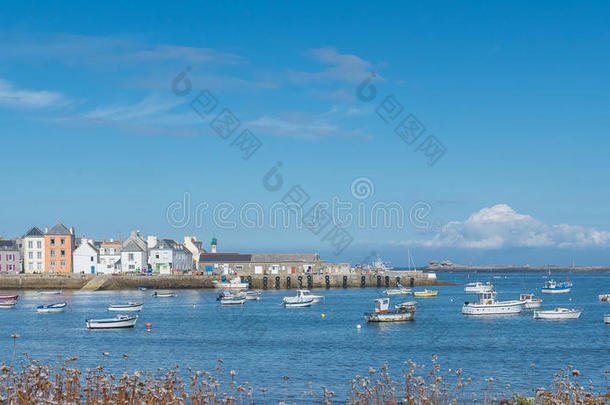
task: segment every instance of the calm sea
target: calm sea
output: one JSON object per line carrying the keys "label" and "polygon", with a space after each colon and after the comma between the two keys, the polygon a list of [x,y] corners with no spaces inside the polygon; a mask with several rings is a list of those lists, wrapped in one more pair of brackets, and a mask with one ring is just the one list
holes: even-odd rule
{"label": "calm sea", "polygon": [[[532,274],[486,275],[452,273],[439,275],[440,279],[453,282],[492,281],[499,292],[499,299],[516,299],[520,292],[533,292],[544,299],[543,309],[559,306],[581,308],[584,312],[579,320],[561,321],[534,320],[530,311],[516,316],[481,318],[461,316],[461,303],[473,297],[463,293],[463,286],[438,287],[439,297],[419,299],[415,323],[365,324],[363,313],[372,309],[372,300],[383,295],[380,289],[321,290],[326,300],[315,307],[286,309],[278,305],[283,297],[294,292],[268,290],[264,292],[260,301],[250,301],[243,307],[221,307],[213,291],[179,290],[177,298],[153,298],[150,291],[104,291],[96,292],[66,291],[60,296],[45,296],[33,291],[22,292],[16,309],[0,311],[0,360],[9,363],[12,353],[11,334],[18,333],[17,355],[21,360],[25,351],[32,358],[50,362],[76,355],[82,368],[98,365],[104,350],[112,355],[103,362],[109,371],[122,372],[124,365],[123,353],[129,354],[128,369],[155,371],[157,367],[167,368],[175,365],[211,371],[222,358],[225,370],[238,370],[238,380],[269,389],[268,395],[282,397],[284,376],[289,376],[289,390],[298,400],[310,381],[317,390],[323,385],[335,392],[337,399],[344,398],[349,389],[349,380],[358,375],[366,375],[369,366],[377,368],[387,361],[392,375],[399,379],[406,360],[430,364],[431,354],[436,354],[443,369],[464,369],[464,375],[481,382],[488,377],[499,378],[499,385],[510,383],[512,388],[527,389],[548,385],[559,368],[571,365],[581,370],[583,381],[591,380],[595,389],[604,390],[603,369],[610,369],[610,325],[603,324],[603,315],[610,312],[610,304],[598,302],[597,294],[610,293],[610,274],[553,274],[554,279],[574,281],[574,288],[570,294],[542,295],[539,290],[548,275],[539,273]],[[145,305],[134,330],[89,331],[83,321],[89,317],[109,317],[105,309],[108,304],[140,300]],[[68,302],[67,312],[58,314],[37,314],[36,305],[64,300]],[[392,303],[413,299],[392,297]],[[152,323],[151,333],[146,332],[145,323]]]}

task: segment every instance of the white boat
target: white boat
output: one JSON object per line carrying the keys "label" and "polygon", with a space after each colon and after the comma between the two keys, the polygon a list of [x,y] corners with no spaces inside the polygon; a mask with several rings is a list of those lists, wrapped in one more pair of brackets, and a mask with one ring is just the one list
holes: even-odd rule
{"label": "white boat", "polygon": [[543,293],[553,294],[568,293],[571,291],[572,283],[567,282],[565,283],[558,283],[554,280],[548,280],[545,284],[541,291]]}
{"label": "white boat", "polygon": [[610,314],[605,314],[604,317],[604,323],[606,324],[610,324]]}
{"label": "white boat", "polygon": [[131,328],[135,326],[138,316],[136,315],[119,315],[114,318],[102,319],[90,319],[86,320],[86,325],[88,329],[110,329],[127,328]]}
{"label": "white boat", "polygon": [[0,309],[11,309],[15,307],[17,302],[17,299],[11,299],[13,300],[6,299],[2,299],[4,300],[0,300]]}
{"label": "white boat", "polygon": [[262,291],[258,290],[254,290],[250,291],[246,291],[246,297],[245,295],[246,300],[260,300],[260,297],[262,293]]}
{"label": "white boat", "polygon": [[478,302],[465,302],[462,308],[462,314],[467,315],[490,315],[513,314],[519,314],[523,309],[525,302],[520,300],[502,301],[496,301],[496,297],[497,293],[494,291],[488,292],[480,293],[478,297]]}
{"label": "white boat", "polygon": [[397,322],[410,321],[414,320],[415,308],[414,302],[404,303],[395,306],[395,311],[389,311],[390,298],[383,298],[375,299],[375,312],[365,313],[364,317],[367,322]]}
{"label": "white boat", "polygon": [[319,299],[316,300],[316,296],[303,294],[302,291],[308,291],[306,290],[297,290],[297,296],[292,296],[284,297],[280,304],[287,308],[305,307],[309,307],[313,304],[319,302]]}
{"label": "white boat", "polygon": [[244,294],[241,294],[237,295],[228,295],[220,297],[221,306],[222,305],[242,305],[245,303],[246,299],[246,295]]}
{"label": "white boat", "polygon": [[214,280],[212,283],[216,289],[227,290],[241,290],[249,288],[249,283],[245,282],[241,282],[241,280],[238,276],[228,281],[222,281]]}
{"label": "white boat", "polygon": [[467,284],[464,289],[464,292],[469,293],[484,293],[493,291],[494,285],[489,282],[484,283],[480,282],[473,282]]}
{"label": "white boat", "polygon": [[519,300],[524,301],[524,309],[532,309],[539,308],[541,305],[542,299],[535,297],[534,294],[528,293],[523,293],[525,294],[521,294]]}
{"label": "white boat", "polygon": [[600,302],[610,302],[610,294],[600,294],[598,297]]}
{"label": "white boat", "polygon": [[395,287],[397,288],[390,288],[383,291],[383,293],[390,296],[395,295],[411,295],[413,291],[409,288],[404,287],[400,286]]}
{"label": "white boat", "polygon": [[152,295],[155,297],[160,298],[164,298],[177,297],[177,294],[172,291],[155,291]]}
{"label": "white boat", "polygon": [[582,312],[582,310],[562,308],[556,308],[553,310],[540,310],[534,311],[534,319],[578,319]]}
{"label": "white boat", "polygon": [[313,294],[310,290],[296,290],[297,296],[300,296],[305,298],[309,298],[313,299],[313,304],[318,303],[325,298],[321,295],[317,295]]}
{"label": "white boat", "polygon": [[54,313],[63,312],[67,304],[66,302],[62,302],[60,303],[56,303],[47,305],[43,305],[37,306],[37,312],[42,313]]}
{"label": "white boat", "polygon": [[62,290],[41,290],[40,289],[39,294],[44,295],[57,295],[62,294]]}
{"label": "white boat", "polygon": [[143,306],[143,303],[139,303],[131,302],[130,303],[124,304],[112,304],[107,307],[108,312],[109,311],[122,312],[136,312],[142,310]]}

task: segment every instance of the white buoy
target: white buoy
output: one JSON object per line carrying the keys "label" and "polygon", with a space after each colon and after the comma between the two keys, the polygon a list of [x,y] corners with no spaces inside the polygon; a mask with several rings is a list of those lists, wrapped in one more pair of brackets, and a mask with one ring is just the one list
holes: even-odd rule
{"label": "white buoy", "polygon": [[450,302],[454,302],[454,299],[452,298],[451,297]]}
{"label": "white buoy", "polygon": [[357,329],[361,329],[361,325],[359,324],[355,327],[357,327]]}

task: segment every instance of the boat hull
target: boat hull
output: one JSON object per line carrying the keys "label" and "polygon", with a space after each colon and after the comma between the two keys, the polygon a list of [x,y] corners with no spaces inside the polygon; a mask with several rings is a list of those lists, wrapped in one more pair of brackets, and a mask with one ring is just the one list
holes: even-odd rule
{"label": "boat hull", "polygon": [[16,301],[18,299],[18,295],[9,295],[5,296],[0,296],[0,302],[7,300],[8,301]]}
{"label": "boat hull", "polygon": [[539,301],[526,301],[523,308],[528,310],[540,308],[541,306],[541,302]]}
{"label": "boat hull", "polygon": [[534,319],[547,319],[551,320],[572,319],[578,319],[580,316],[582,311],[561,312],[555,311],[534,311]]}
{"label": "boat hull", "polygon": [[178,295],[172,292],[164,293],[159,293],[155,292],[153,295],[154,297],[159,298],[172,298],[177,296]]}
{"label": "boat hull", "polygon": [[65,308],[67,305],[67,303],[60,303],[58,304],[46,305],[42,305],[37,307],[37,312],[40,313],[56,313],[63,312]]}
{"label": "boat hull", "polygon": [[481,284],[483,285],[475,286],[468,286],[468,285],[464,288],[464,292],[469,293],[485,293],[490,292],[493,290],[494,286],[489,284]]}
{"label": "boat hull", "polygon": [[236,299],[234,298],[222,298],[220,301],[222,306],[223,305],[242,305],[245,303],[246,299],[245,297],[243,298]]}
{"label": "boat hull", "polygon": [[364,318],[368,322],[399,322],[412,321],[414,320],[415,312],[413,311],[408,311],[404,312],[400,312],[378,313],[371,313],[365,314]]}
{"label": "boat hull", "polygon": [[438,294],[437,290],[433,292],[416,292],[413,294],[415,298],[416,297],[421,298],[432,297],[436,297]]}
{"label": "boat hull", "polygon": [[127,317],[123,319],[116,318],[114,319],[102,319],[96,320],[94,319],[86,320],[86,325],[88,329],[115,329],[132,328],[135,326],[137,319],[137,315],[132,317]]}
{"label": "boat hull", "polygon": [[17,302],[16,300],[2,300],[4,301],[0,301],[0,309],[11,309],[15,307]]}
{"label": "boat hull", "polygon": [[506,315],[519,314],[523,309],[525,303],[518,301],[513,302],[497,302],[490,304],[469,303],[465,303],[462,308],[462,314],[465,315],[481,316],[488,315]]}
{"label": "boat hull", "polygon": [[137,305],[111,305],[107,307],[108,312],[109,311],[116,312],[136,312],[142,310],[143,306],[143,304],[139,304]]}
{"label": "boat hull", "polygon": [[542,288],[541,292],[547,294],[558,294],[569,293],[571,292],[571,288],[567,287],[569,288]]}
{"label": "boat hull", "polygon": [[309,307],[313,304],[313,300],[305,302],[288,302],[284,301],[282,304],[287,308],[298,308]]}
{"label": "boat hull", "polygon": [[606,314],[605,316],[604,314],[604,323],[606,324],[610,324],[610,314]]}

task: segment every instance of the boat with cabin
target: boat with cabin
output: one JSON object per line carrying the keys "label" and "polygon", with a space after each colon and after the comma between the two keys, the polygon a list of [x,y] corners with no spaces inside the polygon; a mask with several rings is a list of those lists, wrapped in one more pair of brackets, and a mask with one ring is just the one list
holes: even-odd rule
{"label": "boat with cabin", "polygon": [[477,293],[477,294],[490,292],[494,290],[494,285],[489,282],[484,283],[480,282],[472,282],[465,285],[464,292],[469,293]]}
{"label": "boat with cabin", "polygon": [[396,322],[413,321],[415,316],[416,304],[414,301],[406,303],[399,304],[395,306],[395,310],[391,311],[389,310],[390,298],[384,297],[386,298],[379,298],[374,300],[375,304],[375,308],[374,312],[365,313],[364,317],[367,322]]}
{"label": "boat with cabin", "polygon": [[604,302],[610,302],[610,294],[600,294],[598,297],[599,301]]}
{"label": "boat with cabin", "polygon": [[520,294],[519,300],[524,301],[524,309],[533,309],[541,307],[542,299],[535,297],[535,295],[530,293],[522,293],[524,294]]}
{"label": "boat with cabin", "polygon": [[546,282],[544,286],[541,290],[542,293],[551,294],[569,293],[571,291],[572,283],[568,282],[557,282],[551,279]]}
{"label": "boat with cabin", "polygon": [[525,302],[520,300],[500,301],[496,300],[497,293],[494,291],[479,293],[477,302],[465,302],[462,308],[462,315],[498,315],[519,314],[523,309]]}
{"label": "boat with cabin", "polygon": [[241,290],[248,289],[250,283],[246,282],[242,282],[240,277],[235,277],[228,281],[221,281],[215,280],[212,282],[215,288],[221,290]]}
{"label": "boat with cabin", "polygon": [[290,296],[284,297],[280,305],[281,305],[287,308],[291,308],[308,307],[319,302],[321,296],[317,296],[312,294],[307,290],[297,290],[297,294],[294,296]]}
{"label": "boat with cabin", "polygon": [[413,292],[414,297],[424,298],[429,297],[435,297],[438,295],[438,291],[434,290],[431,290],[425,289],[422,291],[417,291]]}
{"label": "boat with cabin", "polygon": [[399,284],[396,286],[398,287],[385,289],[383,292],[384,294],[389,296],[396,295],[411,295],[412,293],[412,289],[404,287]]}
{"label": "boat with cabin", "polygon": [[155,291],[152,295],[153,297],[160,298],[166,298],[177,297],[177,295],[175,292],[171,291],[165,291],[161,290],[163,291]]}
{"label": "boat with cabin", "polygon": [[107,307],[108,312],[109,311],[120,312],[136,312],[142,310],[143,306],[143,303],[129,302],[131,303],[123,304],[112,304]]}
{"label": "boat with cabin", "polygon": [[114,318],[102,319],[88,319],[85,321],[87,329],[111,329],[132,328],[135,326],[138,316],[136,315],[119,315]]}
{"label": "boat with cabin", "polygon": [[36,309],[38,313],[56,313],[63,312],[67,305],[67,302],[59,302],[61,303],[57,303],[46,305],[38,305]]}
{"label": "boat with cabin", "polygon": [[578,319],[582,312],[582,310],[563,308],[558,307],[552,310],[540,310],[534,311],[533,319]]}
{"label": "boat with cabin", "polygon": [[250,291],[246,291],[246,300],[260,300],[260,299],[262,292],[261,290],[248,290]]}

